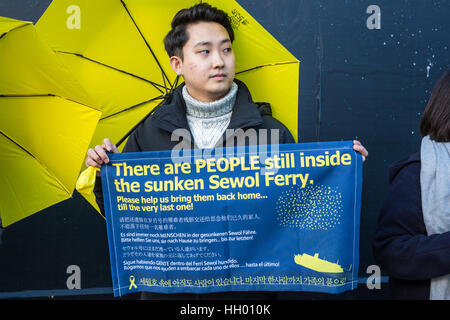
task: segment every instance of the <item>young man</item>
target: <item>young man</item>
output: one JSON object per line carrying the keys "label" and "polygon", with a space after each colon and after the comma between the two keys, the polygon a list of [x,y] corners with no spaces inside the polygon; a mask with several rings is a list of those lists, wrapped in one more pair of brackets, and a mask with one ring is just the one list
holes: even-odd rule
{"label": "young man", "polygon": [[[245,84],[235,79],[235,58],[232,46],[234,35],[228,16],[222,11],[203,3],[178,12],[171,23],[172,29],[167,35],[164,42],[173,71],[184,78],[184,85],[179,86],[162,106],[133,131],[124,148],[124,152],[133,152],[171,150],[179,144],[181,140],[187,140],[191,148],[209,148],[234,145],[268,143],[277,144],[296,142],[291,134],[283,124],[271,116],[270,108],[267,104],[260,106],[253,102],[250,94]],[[106,138],[102,145],[89,150],[85,165],[100,168],[102,164],[109,161],[106,152],[118,152],[117,148]],[[274,293],[266,292],[264,293],[232,293],[232,298],[274,298]],[[103,209],[103,204],[100,179],[97,179],[95,191],[99,206]],[[368,154],[358,142],[354,150],[360,149],[363,156]],[[159,298],[164,295],[151,294],[147,293],[143,296]],[[259,133],[264,133],[264,142],[262,139]],[[211,294],[211,296],[218,297],[222,294]]]}

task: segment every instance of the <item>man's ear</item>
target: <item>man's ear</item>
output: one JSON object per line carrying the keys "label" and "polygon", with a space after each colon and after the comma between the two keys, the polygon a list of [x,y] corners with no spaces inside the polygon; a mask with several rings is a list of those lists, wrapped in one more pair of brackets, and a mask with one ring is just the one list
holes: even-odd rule
{"label": "man's ear", "polygon": [[183,62],[180,57],[176,56],[172,56],[170,59],[170,63],[173,70],[177,75],[182,75],[182,70]]}

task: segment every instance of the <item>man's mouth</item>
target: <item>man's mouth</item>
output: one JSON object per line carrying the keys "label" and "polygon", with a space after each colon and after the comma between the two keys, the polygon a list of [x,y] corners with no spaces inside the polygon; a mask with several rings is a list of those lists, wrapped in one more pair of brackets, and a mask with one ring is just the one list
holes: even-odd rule
{"label": "man's mouth", "polygon": [[223,73],[219,74],[218,74],[211,76],[211,78],[220,80],[225,78],[226,76],[226,74],[221,74]]}

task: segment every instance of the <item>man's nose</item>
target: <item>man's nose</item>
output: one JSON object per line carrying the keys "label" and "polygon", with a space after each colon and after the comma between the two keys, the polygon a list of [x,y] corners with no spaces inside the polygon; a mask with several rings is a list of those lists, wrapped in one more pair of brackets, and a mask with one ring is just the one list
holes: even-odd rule
{"label": "man's nose", "polygon": [[220,52],[214,52],[213,57],[213,67],[216,68],[222,68],[224,65],[224,60]]}

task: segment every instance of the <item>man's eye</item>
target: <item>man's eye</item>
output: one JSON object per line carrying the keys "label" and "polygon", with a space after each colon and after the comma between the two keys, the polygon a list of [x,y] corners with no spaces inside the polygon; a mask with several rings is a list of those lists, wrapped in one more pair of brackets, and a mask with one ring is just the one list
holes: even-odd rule
{"label": "man's eye", "polygon": [[227,53],[232,51],[232,48],[226,48],[225,47],[224,52],[228,52]]}
{"label": "man's eye", "polygon": [[208,54],[209,52],[209,50],[208,50],[204,49],[206,50],[201,50],[200,53],[204,54]]}

